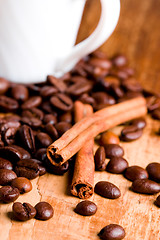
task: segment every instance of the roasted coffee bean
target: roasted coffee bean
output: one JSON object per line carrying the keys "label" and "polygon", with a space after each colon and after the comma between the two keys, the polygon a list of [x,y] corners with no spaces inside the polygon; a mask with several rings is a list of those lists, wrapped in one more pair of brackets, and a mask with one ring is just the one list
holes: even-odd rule
{"label": "roasted coffee bean", "polygon": [[5,169],[12,170],[13,168],[13,166],[11,162],[10,161],[3,158],[0,158],[0,169]]}
{"label": "roasted coffee bean", "polygon": [[90,96],[86,93],[83,94],[83,96],[82,94],[78,100],[85,104],[87,104],[94,105],[95,103],[95,102],[94,98]]}
{"label": "roasted coffee bean", "polygon": [[21,120],[22,123],[30,126],[31,128],[35,129],[39,128],[42,124],[42,121],[37,118],[33,117],[32,118],[26,117],[22,117]]}
{"label": "roasted coffee bean", "polygon": [[142,93],[138,92],[126,92],[125,95],[117,100],[119,104],[120,103],[131,99],[141,96],[143,96]]}
{"label": "roasted coffee bean", "polygon": [[78,203],[75,209],[75,212],[83,216],[90,216],[95,214],[97,210],[97,207],[95,203],[91,201],[87,200],[83,200],[85,201],[80,201],[82,202]]}
{"label": "roasted coffee bean", "polygon": [[21,160],[17,162],[17,164],[15,168],[15,171],[18,177],[25,177],[29,179],[33,179],[37,177],[39,174],[39,167],[38,163],[37,163],[33,161],[31,160],[33,159],[24,159],[26,160]]}
{"label": "roasted coffee bean", "polygon": [[58,132],[59,137],[60,136],[64,134],[67,130],[69,130],[72,126],[70,123],[66,122],[60,122],[56,124],[55,123],[55,127]]}
{"label": "roasted coffee bean", "polygon": [[36,108],[30,108],[32,109],[27,109],[23,111],[22,112],[21,116],[23,117],[32,118],[36,118],[40,120],[43,120],[44,114],[40,109]]}
{"label": "roasted coffee bean", "polygon": [[67,93],[73,96],[80,96],[80,95],[90,91],[92,89],[92,85],[93,85],[91,82],[87,81],[83,82],[85,81],[81,81],[77,82],[73,84],[67,88]]}
{"label": "roasted coffee bean", "polygon": [[155,204],[156,202],[156,205],[160,207],[160,194],[156,199]]}
{"label": "roasted coffee bean", "polygon": [[152,118],[159,120],[160,120],[160,108],[153,110],[151,114],[152,116]]}
{"label": "roasted coffee bean", "polygon": [[111,183],[106,181],[98,181],[100,182],[96,183],[95,188],[96,189],[94,189],[97,194],[103,197],[111,199],[115,199],[120,197],[121,195],[121,193],[118,187]]}
{"label": "roasted coffee bean", "polygon": [[146,168],[147,171],[149,175],[149,178],[152,179],[152,180],[157,182],[160,183],[160,163],[156,162],[152,162],[154,163],[150,163]]}
{"label": "roasted coffee bean", "polygon": [[116,157],[123,157],[124,153],[124,151],[122,147],[120,145],[116,144],[106,144],[104,145],[106,156],[107,158]]}
{"label": "roasted coffee bean", "polygon": [[60,166],[56,166],[52,164],[51,163],[48,159],[47,157],[46,162],[47,168],[47,172],[57,175],[62,175],[68,171],[69,169],[69,162],[67,161],[63,164]]}
{"label": "roasted coffee bean", "polygon": [[0,148],[0,156],[9,160],[13,163],[15,163],[20,160],[23,159],[29,159],[31,156],[26,150],[16,145],[9,145],[11,146],[7,146]]}
{"label": "roasted coffee bean", "polygon": [[4,143],[1,138],[1,134],[0,137],[0,148],[3,147],[4,147]]}
{"label": "roasted coffee bean", "polygon": [[121,87],[116,85],[113,85],[109,88],[111,88],[112,95],[117,99],[118,98],[123,98],[125,93],[124,92],[122,88]]}
{"label": "roasted coffee bean", "polygon": [[40,91],[41,87],[40,89],[40,86],[38,86],[35,84],[29,84],[25,85],[27,86],[31,95],[38,95]]}
{"label": "roasted coffee bean", "polygon": [[105,107],[109,105],[112,105],[116,103],[115,99],[111,96],[108,94],[104,92],[95,92],[97,93],[93,93],[92,96],[94,98],[95,102],[96,103],[92,106],[97,110],[98,110]]}
{"label": "roasted coffee bean", "polygon": [[159,192],[160,192],[160,184],[157,183],[151,180],[147,179],[136,179],[132,184],[132,189],[134,192],[146,194],[155,194]]}
{"label": "roasted coffee bean", "polygon": [[58,133],[56,129],[52,124],[48,123],[49,124],[46,124],[44,128],[45,128],[45,130],[53,140],[59,139],[58,138]]}
{"label": "roasted coffee bean", "polygon": [[10,128],[14,128],[18,129],[20,127],[20,123],[17,121],[8,121],[0,125],[1,134],[2,133],[6,131],[6,130]]}
{"label": "roasted coffee bean", "polygon": [[57,116],[57,113],[54,111],[52,106],[50,102],[48,101],[43,101],[41,105],[41,109],[46,113],[50,113],[56,116]]}
{"label": "roasted coffee bean", "polygon": [[106,169],[107,171],[115,174],[119,174],[123,173],[128,166],[128,162],[126,161],[127,160],[121,157],[112,157],[108,163]]}
{"label": "roasted coffee bean", "polygon": [[111,224],[109,225],[108,225],[102,229],[98,235],[102,240],[120,240],[124,238],[125,236],[125,231],[123,227],[117,224]]}
{"label": "roasted coffee bean", "polygon": [[31,204],[27,203],[23,203],[23,204],[19,202],[15,202],[12,207],[13,213],[16,218],[17,219],[21,221],[26,221],[31,219],[35,217],[36,213],[36,210]]}
{"label": "roasted coffee bean", "polygon": [[16,173],[11,170],[5,169],[0,169],[0,185],[2,185],[2,186],[10,184],[10,183],[13,179],[17,178],[17,177]]}
{"label": "roasted coffee bean", "polygon": [[59,116],[59,121],[62,122],[66,122],[71,123],[72,121],[72,116],[71,112],[67,112]]}
{"label": "roasted coffee bean", "polygon": [[127,91],[140,92],[142,91],[142,87],[138,81],[136,79],[132,78],[129,78],[122,81],[122,87],[124,87]]}
{"label": "roasted coffee bean", "polygon": [[147,97],[146,100],[148,111],[152,111],[157,109],[160,108],[160,97],[154,96],[149,96],[151,97]]}
{"label": "roasted coffee bean", "polygon": [[48,75],[47,78],[47,83],[51,84],[52,85],[60,92],[65,92],[65,91],[67,87],[65,83],[59,79],[51,75]]}
{"label": "roasted coffee bean", "polygon": [[120,86],[120,82],[119,78],[118,78],[114,76],[107,76],[102,80],[105,81],[106,87],[108,84],[108,88],[106,89],[109,89],[109,87],[114,85],[115,86]]}
{"label": "roasted coffee bean", "polygon": [[42,98],[46,98],[51,96],[58,92],[58,91],[55,87],[49,86],[45,85],[47,86],[43,86],[40,91],[40,95]]}
{"label": "roasted coffee bean", "polygon": [[9,115],[8,115],[4,117],[4,120],[6,120],[6,122],[11,122],[15,121],[20,122],[21,117],[17,115],[13,114]]}
{"label": "roasted coffee bean", "polygon": [[43,202],[45,201],[41,202],[40,202],[35,205],[36,212],[36,216],[35,217],[40,220],[47,220],[53,217],[53,215],[54,211],[52,206],[47,202]]}
{"label": "roasted coffee bean", "polygon": [[40,148],[44,148],[49,146],[53,142],[49,135],[45,133],[41,132],[39,132],[36,136],[36,143]]}
{"label": "roasted coffee bean", "polygon": [[105,150],[103,146],[100,146],[97,150],[94,157],[95,163],[95,170],[99,170],[101,171],[105,170],[106,166],[105,159]]}
{"label": "roasted coffee bean", "polygon": [[39,96],[34,96],[32,97],[31,97],[21,105],[21,108],[24,109],[28,109],[37,107],[41,104],[42,100],[43,99]]}
{"label": "roasted coffee bean", "polygon": [[6,130],[3,135],[4,135],[3,138],[5,143],[9,145],[16,143],[15,142],[15,137],[17,130],[16,128],[10,128]]}
{"label": "roasted coffee bean", "polygon": [[127,168],[124,175],[127,179],[131,181],[135,181],[137,179],[146,179],[148,178],[148,174],[146,170],[141,167],[134,165],[136,166],[131,166]]}
{"label": "roasted coffee bean", "polygon": [[37,150],[35,154],[35,158],[42,162],[46,162],[45,161],[47,157],[47,148],[41,148]]}
{"label": "roasted coffee bean", "polygon": [[70,111],[73,107],[73,103],[71,99],[71,97],[70,99],[67,95],[61,93],[57,94],[57,95],[50,98],[50,101],[53,106],[57,109],[63,111]]}
{"label": "roasted coffee bean", "polygon": [[32,161],[38,164],[39,172],[39,176],[41,176],[45,174],[46,172],[46,167],[43,165],[45,164],[40,161],[36,159],[31,159]]}
{"label": "roasted coffee bean", "polygon": [[28,178],[22,177],[18,177],[14,179],[13,179],[11,183],[11,185],[13,188],[17,188],[21,194],[26,193],[32,190],[32,185],[30,181],[31,180],[26,179]]}
{"label": "roasted coffee bean", "polygon": [[52,114],[46,114],[44,117],[43,121],[45,125],[46,124],[49,123],[54,125],[55,124],[57,123],[57,117]]}
{"label": "roasted coffee bean", "polygon": [[124,80],[128,79],[129,75],[128,74],[125,70],[121,69],[115,69],[111,71],[111,74],[117,77],[121,80],[123,81]]}
{"label": "roasted coffee bean", "polygon": [[5,112],[15,112],[19,107],[19,105],[17,101],[11,98],[4,96],[0,96],[0,111]]}
{"label": "roasted coffee bean", "polygon": [[142,136],[143,132],[142,129],[138,129],[136,125],[129,125],[131,126],[126,126],[121,132],[121,140],[128,142],[133,141],[138,139]]}
{"label": "roasted coffee bean", "polygon": [[34,153],[35,151],[35,140],[34,135],[32,130],[29,126],[25,125],[21,126],[21,127],[18,132],[18,136],[20,137],[21,146],[22,144],[26,150],[27,149],[29,152]]}
{"label": "roasted coffee bean", "polygon": [[89,61],[89,65],[90,64],[95,67],[99,67],[103,69],[107,69],[107,70],[111,68],[112,66],[112,62],[110,60],[106,59],[101,59],[94,57],[93,59],[92,57]]}
{"label": "roasted coffee bean", "polygon": [[122,55],[118,55],[112,58],[112,60],[113,65],[117,66],[115,67],[121,67],[119,68],[126,66],[128,61],[126,57],[127,56]]}
{"label": "roasted coffee bean", "polygon": [[102,146],[106,144],[119,144],[120,141],[118,136],[112,132],[108,132],[110,131],[102,133],[100,138],[99,141],[100,145],[102,145]]}
{"label": "roasted coffee bean", "polygon": [[10,85],[9,81],[3,78],[0,78],[0,95],[5,94],[7,91]]}
{"label": "roasted coffee bean", "polygon": [[11,90],[11,94],[14,99],[18,101],[23,102],[27,100],[29,96],[29,92],[26,86],[20,84],[16,84],[18,85],[13,86]]}
{"label": "roasted coffee bean", "polygon": [[136,119],[135,119],[131,121],[131,125],[133,125],[137,127],[137,129],[142,129],[146,127],[146,122],[144,118],[138,118]]}
{"label": "roasted coffee bean", "polygon": [[8,186],[4,186],[0,188],[0,201],[7,203],[13,202],[19,197],[20,193],[18,189],[14,187]]}

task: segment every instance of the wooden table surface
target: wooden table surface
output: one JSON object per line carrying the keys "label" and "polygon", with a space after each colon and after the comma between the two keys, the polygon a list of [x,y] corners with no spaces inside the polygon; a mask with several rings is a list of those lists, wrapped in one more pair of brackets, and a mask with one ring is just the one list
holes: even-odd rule
{"label": "wooden table surface", "polygon": [[[120,175],[115,175],[104,172],[96,172],[95,177],[95,183],[101,180],[107,180],[115,184],[120,188],[122,196],[116,200],[105,199],[95,194],[91,199],[98,205],[98,211],[93,217],[84,217],[74,213],[73,209],[80,200],[70,195],[68,190],[70,185],[70,175],[58,176],[47,174],[39,178],[32,180],[33,185],[33,189],[30,193],[22,195],[17,200],[21,202],[28,202],[34,205],[40,201],[48,201],[54,208],[54,214],[53,218],[45,222],[32,219],[27,222],[19,222],[11,219],[11,210],[12,204],[0,204],[0,240],[95,240],[99,240],[97,234],[106,224],[115,223],[122,225],[126,231],[126,235],[125,240],[160,240],[160,234],[159,226],[160,218],[160,209],[153,204],[156,196],[149,196],[137,194],[129,190],[131,183],[125,179]],[[160,0],[121,0],[121,13],[119,22],[115,31],[108,41],[100,48],[110,56],[118,52],[126,54],[129,60],[131,66],[135,68],[137,73],[137,78],[146,88],[158,91],[160,90],[160,29],[159,25],[160,13]],[[131,143],[121,143],[125,150],[125,156],[130,165],[138,165],[144,167],[149,163],[154,161],[160,162],[159,144],[160,138],[156,133],[160,126],[160,123],[147,117],[147,126],[141,139]],[[78,41],[82,40],[92,32],[98,21],[100,10],[100,5],[98,0],[88,0],[84,14],[81,28],[79,32]],[[121,128],[117,127],[113,131],[119,133]]]}

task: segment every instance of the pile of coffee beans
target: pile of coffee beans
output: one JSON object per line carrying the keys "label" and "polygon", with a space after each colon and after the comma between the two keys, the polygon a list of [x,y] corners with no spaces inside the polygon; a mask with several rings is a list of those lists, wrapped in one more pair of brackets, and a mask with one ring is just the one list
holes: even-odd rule
{"label": "pile of coffee beans", "polygon": [[[51,75],[47,76],[46,82],[33,84],[18,84],[9,82],[7,79],[0,78],[0,176],[0,201],[5,202],[12,202],[16,200],[20,194],[29,192],[32,188],[30,180],[43,175],[47,172],[58,175],[62,175],[72,168],[74,161],[74,157],[65,163],[60,167],[53,166],[48,160],[46,154],[47,147],[69,129],[74,125],[73,110],[74,101],[79,100],[84,103],[92,106],[95,111],[138,96],[144,96],[147,101],[148,111],[154,119],[160,119],[160,94],[145,91],[140,84],[134,77],[134,70],[128,66],[127,58],[123,55],[116,55],[109,59],[103,52],[96,51],[82,59],[70,72],[58,79]],[[124,152],[123,148],[119,145],[120,140],[129,142],[137,139],[142,136],[146,123],[144,119],[140,118],[125,124],[121,134],[120,138],[111,132],[103,133],[100,137],[99,142],[100,146],[96,152],[95,157],[95,169],[101,171],[105,170],[115,174],[124,174],[125,177],[133,182],[132,187],[133,191],[151,194],[158,190],[160,175],[159,163],[151,163],[145,170],[137,166],[129,166],[127,160],[123,158]],[[23,211],[25,216],[32,217],[37,213],[37,219],[45,218],[41,209],[41,205],[36,205],[34,209],[29,203],[14,203],[13,212]],[[105,197],[116,198],[120,196],[120,190],[114,185],[105,181],[96,184],[95,191],[99,194]],[[123,237],[124,233],[123,230],[115,230],[121,228],[116,226],[111,225],[101,232],[99,236],[103,239],[122,239],[121,237],[117,238],[115,232],[119,231]],[[96,206],[92,203],[86,202],[76,208],[76,212],[83,215],[87,215],[96,212]],[[159,197],[155,202],[159,207]],[[115,190],[111,197],[111,189]],[[106,164],[106,158],[110,161]],[[104,236],[113,236],[108,238]],[[48,208],[44,204],[44,208]]]}

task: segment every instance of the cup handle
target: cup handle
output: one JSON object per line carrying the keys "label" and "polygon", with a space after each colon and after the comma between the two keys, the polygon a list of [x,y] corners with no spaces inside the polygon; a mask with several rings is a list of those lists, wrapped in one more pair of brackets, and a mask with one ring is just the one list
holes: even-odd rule
{"label": "cup handle", "polygon": [[72,48],[70,53],[64,58],[58,59],[55,71],[55,75],[58,77],[62,76],[64,73],[72,69],[79,60],[85,56],[89,54],[95,50],[99,47],[107,40],[114,30],[117,24],[119,18],[120,10],[120,0],[100,0],[101,2],[101,16],[97,27],[94,31],[88,38],[76,45]]}

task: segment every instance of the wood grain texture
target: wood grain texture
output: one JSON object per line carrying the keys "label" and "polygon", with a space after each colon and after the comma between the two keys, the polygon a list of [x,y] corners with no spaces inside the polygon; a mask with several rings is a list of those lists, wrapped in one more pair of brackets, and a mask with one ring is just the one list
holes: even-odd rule
{"label": "wood grain texture", "polygon": [[[69,189],[71,182],[71,176],[67,174],[63,176],[58,176],[47,174],[39,178],[32,180],[33,188],[31,192],[20,196],[17,201],[24,202],[28,202],[34,205],[40,201],[48,201],[54,208],[54,217],[46,222],[33,219],[25,223],[16,221],[11,218],[11,213],[12,204],[0,204],[0,240],[45,240],[99,240],[97,234],[106,224],[115,223],[122,225],[126,231],[126,235],[125,240],[160,240],[159,224],[160,220],[160,209],[153,204],[156,196],[149,196],[137,194],[129,190],[131,183],[121,175],[115,175],[105,172],[95,172],[95,183],[101,180],[106,180],[115,184],[120,188],[122,195],[119,199],[115,200],[105,199],[95,194],[91,199],[98,205],[98,211],[94,216],[88,217],[84,217],[77,214],[73,211],[76,205],[81,200],[70,195]],[[100,48],[110,56],[118,52],[126,54],[128,57],[130,65],[136,69],[137,74],[137,78],[146,88],[158,91],[160,91],[160,63],[159,65],[160,53],[159,49],[160,43],[160,32],[159,28],[160,10],[160,0],[122,0],[121,3],[122,8],[119,22],[115,31],[108,41]],[[149,163],[155,161],[160,162],[159,146],[160,138],[156,133],[160,127],[160,123],[147,117],[147,126],[141,139],[131,143],[121,143],[125,150],[125,156],[130,165],[138,165],[144,167]],[[77,42],[82,40],[92,32],[96,25],[99,18],[100,8],[99,0],[88,0],[86,6],[82,23],[84,27],[80,29]],[[114,129],[115,134],[120,132],[120,126]]]}

